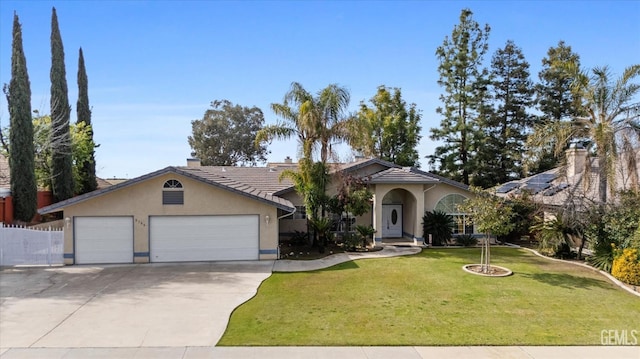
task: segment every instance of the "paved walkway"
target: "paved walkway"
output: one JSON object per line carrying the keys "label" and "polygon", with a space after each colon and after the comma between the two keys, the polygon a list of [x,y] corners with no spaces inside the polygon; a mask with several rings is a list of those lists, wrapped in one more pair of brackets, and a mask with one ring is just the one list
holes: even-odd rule
{"label": "paved walkway", "polygon": [[421,251],[421,247],[411,246],[385,246],[382,250],[373,252],[340,253],[328,256],[320,259],[312,260],[278,260],[274,262],[273,272],[288,272],[311,271],[330,267],[334,265],[358,259],[391,257],[416,254]]}
{"label": "paved walkway", "polygon": [[[483,346],[439,347],[288,347],[226,347],[204,346],[179,346],[97,347],[55,347],[51,348],[39,347],[13,347],[0,349],[0,359],[55,358],[73,359],[78,358],[137,358],[182,359],[217,358],[346,358],[363,359],[386,358],[409,358],[413,359],[432,358],[517,358],[529,359],[548,358],[601,358],[640,359],[640,346],[565,346],[561,347],[539,346]],[[321,259],[305,261],[282,260],[274,261],[272,271],[277,272],[309,271],[325,268],[355,259],[378,258],[416,254],[423,250],[419,247],[401,246],[386,246],[382,251],[364,253],[338,254]]]}

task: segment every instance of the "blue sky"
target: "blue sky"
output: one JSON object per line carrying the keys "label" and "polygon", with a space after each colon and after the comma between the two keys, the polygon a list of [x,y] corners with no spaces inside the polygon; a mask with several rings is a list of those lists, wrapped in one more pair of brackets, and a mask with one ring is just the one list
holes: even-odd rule
{"label": "blue sky", "polygon": [[[67,79],[74,123],[77,97],[77,70],[78,48],[83,48],[89,81],[89,93],[96,142],[101,145],[96,151],[98,175],[105,178],[138,176],[171,165],[184,165],[191,151],[186,139],[191,134],[191,121],[200,118],[213,100],[227,99],[236,104],[261,107],[267,124],[278,121],[270,109],[270,103],[281,102],[292,81],[300,82],[307,90],[315,92],[333,82],[345,86],[351,91],[351,110],[356,110],[360,101],[371,98],[380,84],[400,88],[407,103],[415,103],[422,112],[422,140],[418,149],[421,157],[431,154],[437,145],[429,139],[429,128],[438,126],[441,119],[435,112],[442,90],[438,85],[436,49],[457,23],[462,8],[470,7],[477,22],[491,26],[489,55],[484,60],[488,64],[494,51],[511,39],[524,51],[534,82],[547,50],[563,39],[579,56],[584,67],[609,65],[617,75],[627,66],[640,62],[640,1],[327,1],[1,1],[0,6],[0,84],[10,82],[11,35],[13,12],[17,11],[22,25],[24,46],[32,91],[32,108],[49,114],[50,27],[51,7],[56,6],[66,57]],[[293,141],[270,144],[270,161],[281,161],[287,156],[296,157],[296,145]],[[4,127],[9,123],[6,100],[3,94],[0,99],[0,125]],[[351,153],[343,145],[339,153],[345,161]],[[429,169],[423,158],[422,168]]]}

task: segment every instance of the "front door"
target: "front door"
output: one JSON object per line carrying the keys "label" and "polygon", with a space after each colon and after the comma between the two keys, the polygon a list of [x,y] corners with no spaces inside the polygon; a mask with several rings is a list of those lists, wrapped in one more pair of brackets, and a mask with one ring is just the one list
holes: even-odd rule
{"label": "front door", "polygon": [[402,222],[402,205],[382,205],[382,238],[401,238],[403,233]]}

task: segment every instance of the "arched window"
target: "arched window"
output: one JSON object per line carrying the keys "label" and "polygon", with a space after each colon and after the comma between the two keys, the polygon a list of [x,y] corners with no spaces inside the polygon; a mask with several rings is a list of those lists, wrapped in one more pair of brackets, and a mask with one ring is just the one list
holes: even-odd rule
{"label": "arched window", "polygon": [[183,187],[182,183],[174,179],[172,179],[165,182],[163,186],[162,199],[163,205],[184,205],[184,196]]}
{"label": "arched window", "polygon": [[183,188],[182,183],[177,180],[172,179],[165,182],[163,188],[167,189],[170,188]]}
{"label": "arched window", "polygon": [[461,204],[467,199],[465,197],[459,194],[449,194],[442,198],[437,204],[435,210],[441,211],[446,213],[450,215],[454,218],[456,225],[453,232],[455,234],[470,234],[474,233],[473,224],[468,222],[466,218],[466,214],[459,211],[457,206]]}

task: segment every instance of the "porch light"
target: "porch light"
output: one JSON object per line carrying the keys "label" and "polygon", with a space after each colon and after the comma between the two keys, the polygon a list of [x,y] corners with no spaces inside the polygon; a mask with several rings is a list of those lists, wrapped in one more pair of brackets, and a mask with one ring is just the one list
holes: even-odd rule
{"label": "porch light", "polygon": [[265,221],[267,225],[268,225],[270,221],[270,217],[269,215],[265,215]]}
{"label": "porch light", "polygon": [[66,217],[64,221],[65,221],[65,225],[68,230],[70,228],[71,220],[69,217]]}

